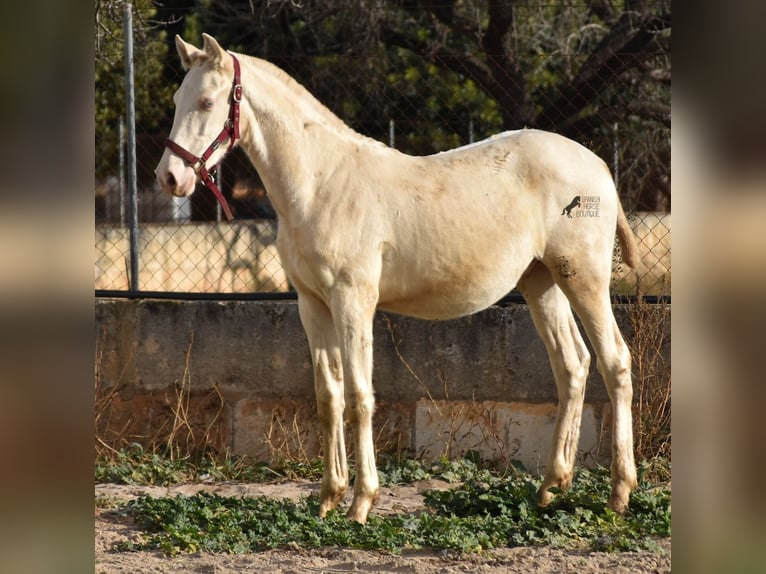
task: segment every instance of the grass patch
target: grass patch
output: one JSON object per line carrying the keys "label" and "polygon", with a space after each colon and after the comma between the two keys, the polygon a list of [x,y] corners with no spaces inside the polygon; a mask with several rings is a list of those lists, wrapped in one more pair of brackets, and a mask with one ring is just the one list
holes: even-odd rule
{"label": "grass patch", "polygon": [[515,466],[501,472],[488,466],[470,452],[463,458],[450,460],[443,456],[439,461],[428,463],[412,459],[401,459],[391,458],[381,460],[378,469],[379,482],[381,486],[394,486],[400,484],[406,484],[424,480],[439,479],[452,483],[474,480],[482,480],[487,481],[517,470]]}
{"label": "grass patch", "polygon": [[608,470],[578,471],[571,491],[559,494],[551,505],[545,509],[537,508],[535,494],[541,480],[517,469],[505,476],[496,476],[465,459],[451,463],[444,461],[429,466],[408,460],[397,468],[391,463],[380,471],[390,484],[448,476],[465,483],[449,491],[431,491],[425,495],[426,512],[385,516],[371,515],[366,526],[346,520],[342,510],[332,511],[324,521],[318,518],[318,498],[311,497],[296,501],[254,497],[250,498],[224,497],[204,493],[170,498],[143,497],[128,503],[122,510],[133,518],[144,531],[142,541],[123,544],[121,550],[159,549],[171,555],[183,552],[241,553],[284,547],[314,548],[336,546],[398,553],[405,549],[427,548],[471,552],[510,546],[548,545],[610,551],[657,549],[656,538],[671,536],[671,492],[643,480],[631,498],[629,512],[623,517],[605,508],[610,486]]}
{"label": "grass patch", "polygon": [[[206,482],[235,481],[263,483],[291,480],[321,480],[323,468],[321,459],[305,462],[290,460],[281,460],[270,463],[253,461],[247,457],[228,454],[205,453],[195,456],[168,456],[157,450],[147,451],[138,443],[96,458],[95,469],[95,479],[97,483],[107,483],[168,486],[193,482]],[[414,460],[382,457],[378,471],[380,486],[391,486],[423,480],[439,479],[454,483],[469,480],[488,480],[499,474],[469,452],[466,457],[454,460],[443,459],[429,463]],[[353,465],[349,470],[352,480],[354,475]],[[511,467],[510,471],[515,472],[515,468]]]}
{"label": "grass patch", "polygon": [[218,482],[228,480],[247,482],[270,482],[288,480],[320,480],[322,473],[322,461],[302,462],[285,460],[277,464],[268,464],[264,462],[254,462],[247,457],[207,452],[192,456],[168,456],[157,450],[147,451],[140,444],[136,443],[128,447],[96,457],[95,470],[95,481],[103,483],[108,482],[120,484],[168,486],[192,482]]}

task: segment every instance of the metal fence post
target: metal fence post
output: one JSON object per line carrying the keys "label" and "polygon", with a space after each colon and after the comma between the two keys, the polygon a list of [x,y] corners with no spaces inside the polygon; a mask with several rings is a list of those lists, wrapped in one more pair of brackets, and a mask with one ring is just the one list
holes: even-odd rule
{"label": "metal fence post", "polygon": [[613,125],[613,176],[615,185],[619,190],[619,151],[618,128],[618,124],[616,121]]}
{"label": "metal fence post", "polygon": [[136,163],[135,105],[134,78],[133,35],[132,22],[132,6],[129,2],[124,5],[125,67],[127,127],[127,169],[128,191],[130,199],[130,268],[129,287],[130,291],[139,291],[138,253],[138,195],[137,186]]}
{"label": "metal fence post", "polygon": [[126,170],[125,155],[125,123],[124,116],[120,116],[118,133],[119,145],[119,221],[122,228],[126,227],[126,189],[125,174]]}

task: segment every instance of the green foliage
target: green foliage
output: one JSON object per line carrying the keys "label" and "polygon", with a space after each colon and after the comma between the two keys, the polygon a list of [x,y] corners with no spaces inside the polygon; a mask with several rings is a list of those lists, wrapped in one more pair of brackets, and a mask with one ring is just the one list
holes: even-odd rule
{"label": "green foliage", "polygon": [[96,482],[110,482],[122,484],[146,484],[163,486],[182,483],[193,479],[195,474],[190,466],[187,458],[176,459],[156,453],[147,452],[138,444],[134,444],[129,448],[120,450],[111,457],[98,457],[95,466],[95,474]]}
{"label": "green foliage", "polygon": [[285,459],[270,463],[260,462],[253,467],[253,473],[261,478],[253,478],[254,481],[293,480],[320,480],[323,472],[323,463],[321,459],[316,459],[312,461],[301,461]]}
{"label": "green foliage", "polygon": [[426,495],[426,503],[441,516],[462,519],[482,517],[491,531],[501,530],[507,534],[510,545],[550,544],[558,546],[586,546],[605,551],[630,550],[653,547],[653,538],[670,536],[670,492],[645,483],[631,496],[629,513],[625,516],[617,515],[606,507],[610,487],[608,470],[601,469],[596,471],[582,470],[577,474],[573,488],[565,492],[559,492],[550,505],[543,509],[537,507],[535,496],[540,483],[527,476],[483,484],[471,481],[457,489],[446,491],[432,491]]}
{"label": "green foliage", "polygon": [[[95,170],[97,178],[117,174],[119,147],[119,122],[126,114],[123,13],[123,2],[112,1],[98,2],[96,15],[95,102],[96,153]],[[154,132],[164,125],[172,111],[172,95],[178,84],[170,84],[163,78],[164,64],[167,54],[166,33],[158,29],[152,20],[157,13],[152,0],[135,0],[133,14],[134,42],[134,85],[137,132]]]}
{"label": "green foliage", "polygon": [[261,462],[254,463],[246,457],[232,455],[228,453],[218,454],[211,452],[200,453],[196,455],[172,456],[156,451],[147,451],[138,443],[126,448],[97,455],[95,466],[95,482],[109,482],[123,484],[168,486],[188,482],[233,480],[256,482],[270,482],[282,480],[297,480],[301,479],[316,480],[321,478],[323,466],[321,461],[301,462],[287,460],[272,464]]}
{"label": "green foliage", "polygon": [[[396,552],[409,548],[429,548],[471,552],[507,546],[530,545],[589,548],[606,551],[657,549],[655,538],[670,536],[670,492],[643,482],[632,496],[628,514],[622,517],[605,508],[610,485],[608,471],[601,469],[577,473],[572,491],[559,494],[548,508],[541,509],[536,506],[535,493],[540,481],[527,474],[516,473],[510,478],[492,478],[488,481],[471,480],[453,490],[427,493],[425,500],[428,510],[419,514],[371,515],[366,526],[346,520],[341,510],[331,511],[323,521],[318,518],[318,501],[315,496],[296,501],[264,498],[230,498],[201,493],[190,497],[160,498],[145,497],[129,502],[124,509],[146,533],[142,541],[123,544],[121,550],[159,549],[168,554],[197,551],[238,553],[293,546],[312,548],[335,546]],[[418,464],[408,460],[397,475],[391,467],[383,473],[403,481],[404,477],[434,476],[428,466],[418,469]],[[460,472],[470,470],[470,465],[460,464]]]}
{"label": "green foliage", "polygon": [[480,463],[466,457],[461,459],[449,460],[445,458],[431,463],[426,463],[412,459],[398,460],[384,460],[378,470],[379,479],[381,486],[393,486],[399,484],[404,484],[422,480],[441,479],[451,483],[469,480],[491,480],[492,474],[488,468],[481,468]]}

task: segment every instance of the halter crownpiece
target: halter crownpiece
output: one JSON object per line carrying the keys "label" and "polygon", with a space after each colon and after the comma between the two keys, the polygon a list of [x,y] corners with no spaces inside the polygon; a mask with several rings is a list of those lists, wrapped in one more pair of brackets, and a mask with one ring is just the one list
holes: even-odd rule
{"label": "halter crownpiece", "polygon": [[220,133],[205,151],[198,157],[167,137],[164,143],[166,147],[186,161],[199,175],[201,181],[207,188],[211,190],[219,202],[228,220],[234,219],[232,213],[225,198],[217,185],[213,177],[216,171],[215,165],[209,171],[206,166],[206,161],[225,140],[229,139],[227,154],[231,150],[240,136],[239,123],[242,92],[240,66],[236,57],[231,53],[234,70],[234,76],[230,99],[229,115]]}

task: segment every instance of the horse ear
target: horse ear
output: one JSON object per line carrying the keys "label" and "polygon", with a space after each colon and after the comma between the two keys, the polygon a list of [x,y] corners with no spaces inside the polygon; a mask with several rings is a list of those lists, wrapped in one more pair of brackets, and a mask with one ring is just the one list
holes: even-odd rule
{"label": "horse ear", "polygon": [[176,47],[184,70],[188,70],[194,61],[204,54],[201,50],[190,44],[185,42],[179,35],[175,35],[175,41]]}
{"label": "horse ear", "polygon": [[225,51],[213,37],[205,33],[202,34],[203,42],[203,47],[204,51],[212,63],[219,63],[224,60]]}

